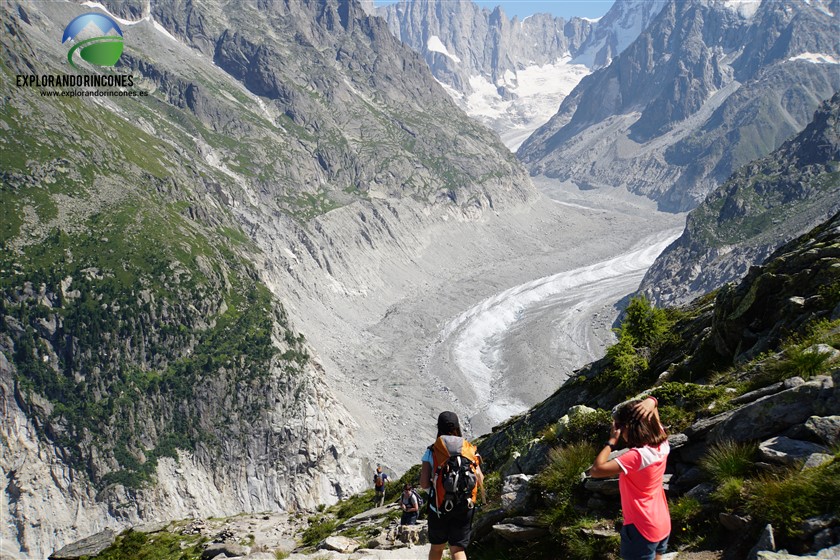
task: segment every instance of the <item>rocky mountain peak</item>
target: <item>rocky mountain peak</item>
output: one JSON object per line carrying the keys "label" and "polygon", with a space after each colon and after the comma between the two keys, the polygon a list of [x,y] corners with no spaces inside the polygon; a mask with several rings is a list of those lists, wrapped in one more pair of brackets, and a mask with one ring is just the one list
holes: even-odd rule
{"label": "rocky mountain peak", "polygon": [[642,34],[608,66],[583,79],[561,104],[559,111],[521,146],[517,154],[533,172],[569,180],[583,187],[622,186],[655,199],[666,210],[686,210],[692,208],[742,164],[766,154],[807,124],[818,104],[840,89],[840,74],[835,70],[840,62],[833,14],[823,3],[763,1],[748,19],[731,5],[715,1],[669,1]]}

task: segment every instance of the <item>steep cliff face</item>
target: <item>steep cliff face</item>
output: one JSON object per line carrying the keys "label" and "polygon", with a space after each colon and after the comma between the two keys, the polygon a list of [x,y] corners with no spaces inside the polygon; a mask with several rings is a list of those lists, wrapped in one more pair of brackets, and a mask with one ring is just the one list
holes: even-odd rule
{"label": "steep cliff face", "polygon": [[767,154],[805,126],[818,105],[840,88],[838,69],[840,53],[831,37],[836,34],[836,17],[831,4],[819,2],[762,2],[754,12],[735,9],[738,5],[700,0],[668,3],[647,30],[606,68],[585,79],[564,101],[557,114],[522,145],[517,155],[534,172],[570,180],[581,186],[622,186],[656,200],[664,210],[690,210],[741,165]]}
{"label": "steep cliff face", "polygon": [[403,0],[377,9],[377,13],[385,19],[395,36],[423,56],[435,76],[465,111],[498,132],[507,146],[515,150],[528,135],[555,113],[562,100],[582,78],[595,68],[605,65],[635,39],[663,5],[664,1],[646,2],[626,1],[616,2],[607,14],[597,22],[575,17],[568,20],[538,13],[522,19],[508,17],[500,7],[490,11],[469,1]]}
{"label": "steep cliff face", "polygon": [[104,2],[122,27],[126,48],[114,70],[80,64],[79,75],[131,75],[134,84],[120,89],[16,84],[17,76],[75,75],[60,39],[65,25],[82,12],[99,10],[70,3],[4,4],[2,37],[4,112],[0,278],[0,380],[3,420],[0,466],[8,482],[2,509],[2,539],[16,554],[37,557],[106,526],[120,526],[158,518],[314,507],[364,487],[366,460],[356,454],[357,425],[326,384],[343,372],[326,370],[301,331],[308,314],[301,301],[357,288],[363,281],[352,276],[356,254],[371,254],[381,245],[406,248],[393,231],[405,206],[419,232],[457,216],[466,220],[528,200],[535,194],[523,170],[491,133],[470,121],[435,83],[422,60],[395,40],[380,20],[368,18],[353,2],[182,3]]}
{"label": "steep cliff face", "polygon": [[684,234],[659,257],[648,272],[639,290],[660,304],[682,303],[715,289],[727,282],[738,280],[752,266],[760,263],[778,247],[813,227],[840,209],[840,94],[836,94],[817,109],[812,122],[799,134],[766,157],[746,165],[721,187],[709,195],[703,203],[689,214]]}

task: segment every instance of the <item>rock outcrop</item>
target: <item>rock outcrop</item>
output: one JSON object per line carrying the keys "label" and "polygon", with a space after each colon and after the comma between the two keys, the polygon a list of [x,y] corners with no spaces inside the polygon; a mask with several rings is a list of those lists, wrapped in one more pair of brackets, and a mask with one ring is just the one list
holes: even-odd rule
{"label": "rock outcrop", "polygon": [[769,155],[744,167],[706,198],[701,205],[689,214],[684,234],[660,255],[645,276],[639,291],[659,305],[682,303],[718,288],[728,282],[739,280],[752,266],[760,263],[779,246],[809,230],[840,210],[840,94],[836,94],[821,105],[810,124],[800,133]]}

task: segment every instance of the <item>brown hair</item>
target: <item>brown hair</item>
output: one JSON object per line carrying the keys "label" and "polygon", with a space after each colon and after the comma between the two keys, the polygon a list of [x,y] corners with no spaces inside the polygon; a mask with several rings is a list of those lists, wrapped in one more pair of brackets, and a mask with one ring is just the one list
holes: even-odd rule
{"label": "brown hair", "polygon": [[621,429],[621,435],[626,442],[631,447],[642,447],[646,445],[655,447],[659,445],[667,439],[667,435],[654,414],[645,419],[638,418],[634,418],[633,413],[633,406],[640,401],[630,401],[616,411],[615,418],[616,426]]}

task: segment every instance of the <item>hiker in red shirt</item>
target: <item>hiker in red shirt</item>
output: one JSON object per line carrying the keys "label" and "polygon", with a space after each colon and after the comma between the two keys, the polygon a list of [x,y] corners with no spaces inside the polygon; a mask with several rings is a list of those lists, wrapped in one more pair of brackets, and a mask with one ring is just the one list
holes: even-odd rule
{"label": "hiker in red shirt", "polygon": [[[597,456],[590,472],[592,477],[603,478],[618,475],[622,509],[624,520],[621,532],[621,557],[625,560],[659,560],[666,551],[671,529],[671,522],[663,484],[663,478],[670,449],[665,431],[660,422],[656,398],[651,396],[639,401],[632,401],[619,407],[615,413],[608,442]],[[609,454],[616,448],[619,438],[623,438],[630,450],[610,461]]]}

